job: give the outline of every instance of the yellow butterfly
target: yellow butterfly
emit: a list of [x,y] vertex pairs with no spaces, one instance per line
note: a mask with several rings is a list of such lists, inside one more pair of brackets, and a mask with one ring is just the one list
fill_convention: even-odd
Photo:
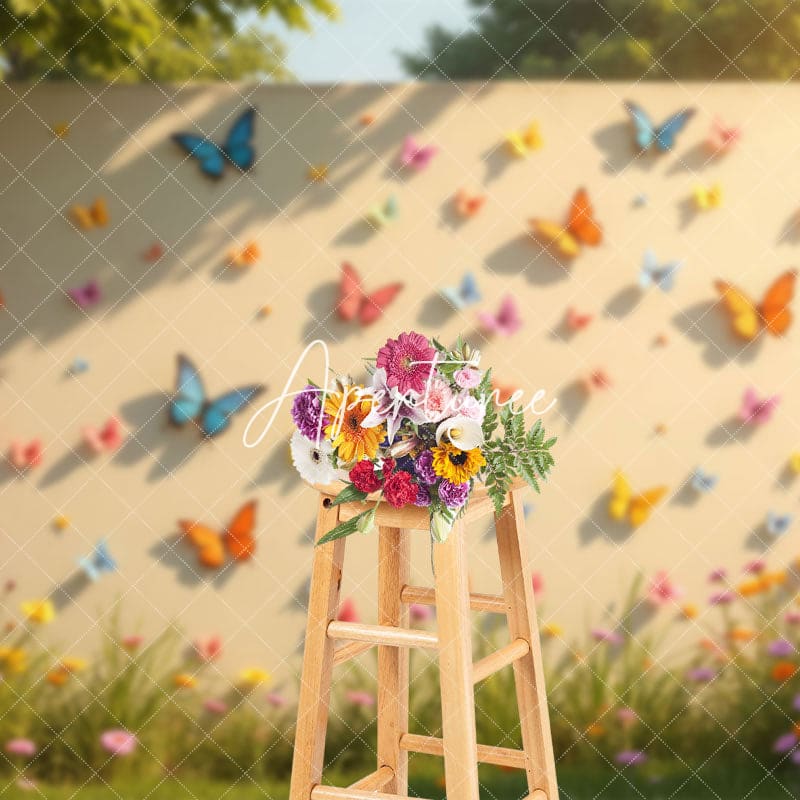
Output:
[[69,213],[74,223],[83,230],[88,230],[98,227],[105,227],[108,223],[110,219],[105,199],[101,197],[95,200],[91,206],[83,206],[76,204],[70,208]]
[[693,190],[692,195],[695,207],[699,211],[705,211],[715,209],[721,207],[723,199],[722,187],[718,182],[710,186],[696,185]]
[[666,486],[660,486],[649,489],[635,496],[626,476],[620,471],[616,471],[614,477],[608,509],[608,513],[612,519],[619,521],[626,519],[632,527],[637,528],[648,519],[654,506],[663,499],[668,490]]
[[311,165],[307,171],[307,175],[310,180],[318,182],[324,181],[328,178],[329,166],[326,164],[321,164],[317,165]]
[[532,152],[541,148],[543,144],[543,141],[538,123],[534,121],[523,130],[519,131],[512,131],[506,134],[505,139],[508,148],[511,154],[516,157],[521,158],[527,157]]

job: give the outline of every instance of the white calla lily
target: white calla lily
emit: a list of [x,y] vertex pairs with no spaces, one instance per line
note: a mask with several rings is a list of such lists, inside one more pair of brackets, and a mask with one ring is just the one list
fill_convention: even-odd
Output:
[[481,424],[465,416],[455,416],[441,422],[438,426],[436,432],[436,440],[439,445],[443,437],[447,436],[451,444],[462,450],[469,450],[481,446],[484,441]]

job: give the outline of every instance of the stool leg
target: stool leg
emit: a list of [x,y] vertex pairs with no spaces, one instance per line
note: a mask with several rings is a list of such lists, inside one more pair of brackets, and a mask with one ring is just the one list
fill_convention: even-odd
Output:
[[[396,775],[383,791],[389,794],[408,795],[408,753],[399,749],[400,737],[408,731],[409,649],[401,647],[378,646],[378,657],[377,767],[390,766]],[[408,627],[408,607],[400,600],[402,588],[410,582],[410,546],[408,530],[380,527],[379,532],[378,615],[378,624],[404,628]]]
[[[301,683],[299,697],[289,800],[309,800],[313,787],[320,783],[323,766],[334,652],[334,642],[327,637],[327,627],[337,614],[345,546],[345,539],[339,539],[316,548],[314,552]],[[338,524],[338,507],[327,508],[325,504],[326,496],[321,495],[316,530],[316,540]]]
[[464,524],[457,521],[446,542],[434,544],[435,592],[438,627],[445,777],[448,797],[452,800],[479,800],[479,792],[475,713],[472,674],[472,659],[470,607]]
[[529,796],[536,796],[542,800],[557,800],[558,796],[554,755],[550,727],[541,650],[525,536],[524,514],[520,490],[511,493],[512,501],[496,519],[496,534],[504,593],[508,608],[508,621],[511,639],[522,638],[529,642],[530,648],[528,655],[514,662],[514,673],[523,745],[526,755]]

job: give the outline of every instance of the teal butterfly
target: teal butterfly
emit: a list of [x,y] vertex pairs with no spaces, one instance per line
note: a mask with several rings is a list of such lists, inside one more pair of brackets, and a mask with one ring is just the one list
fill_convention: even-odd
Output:
[[171,397],[168,410],[170,422],[175,425],[181,427],[191,422],[197,425],[205,437],[213,437],[221,433],[229,427],[231,417],[246,407],[254,397],[261,393],[265,388],[262,384],[254,384],[231,390],[213,400],[208,400],[202,380],[195,365],[184,355],[177,355],[178,364],[175,394]]
[[655,125],[647,113],[637,104],[627,100],[624,105],[631,117],[634,127],[635,142],[641,150],[647,150],[654,145],[658,151],[665,152],[673,149],[678,134],[686,125],[695,113],[695,109],[691,108],[682,109],[671,116],[659,126]]
[[95,582],[101,577],[103,573],[114,572],[118,569],[118,565],[115,559],[111,555],[106,541],[101,539],[96,544],[91,553],[87,556],[78,560],[78,566],[90,581]]

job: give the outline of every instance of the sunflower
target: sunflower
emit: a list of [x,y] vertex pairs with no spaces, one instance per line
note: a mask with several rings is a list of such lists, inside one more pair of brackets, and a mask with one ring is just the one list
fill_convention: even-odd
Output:
[[375,457],[379,446],[385,436],[385,425],[367,428],[362,427],[362,423],[373,408],[373,400],[371,396],[362,394],[362,387],[344,387],[342,391],[329,394],[326,399],[324,410],[330,421],[325,428],[325,433],[330,439],[340,461],[346,463],[363,459],[365,456],[371,459]]
[[449,443],[443,443],[440,445],[432,448],[433,458],[432,466],[436,475],[456,484],[464,483],[477,474],[486,462],[479,447],[467,450],[461,450]]

